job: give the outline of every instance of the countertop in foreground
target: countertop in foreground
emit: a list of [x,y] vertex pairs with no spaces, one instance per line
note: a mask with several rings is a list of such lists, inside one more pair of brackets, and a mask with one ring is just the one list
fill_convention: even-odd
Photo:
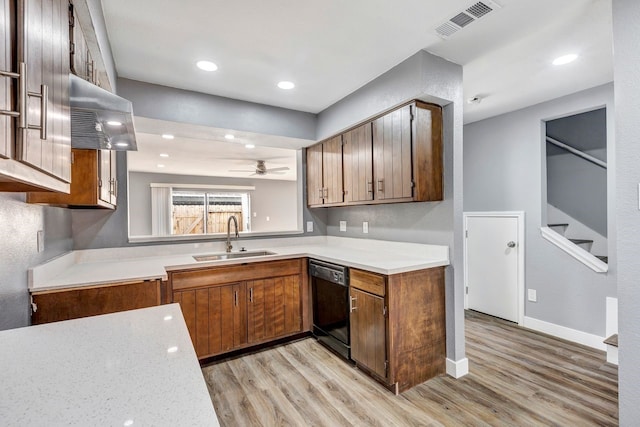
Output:
[[3,368],[0,374],[0,425],[59,426],[63,425],[122,426],[170,425],[175,426],[219,426],[218,421],[178,303],[161,306],[9,330],[0,332],[0,364]]

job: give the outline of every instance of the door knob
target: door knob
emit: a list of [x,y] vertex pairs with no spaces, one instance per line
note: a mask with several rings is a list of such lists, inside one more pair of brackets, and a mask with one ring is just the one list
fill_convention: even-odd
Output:
[[513,241],[511,241],[507,243],[507,247],[512,248],[514,248],[516,245],[517,244]]

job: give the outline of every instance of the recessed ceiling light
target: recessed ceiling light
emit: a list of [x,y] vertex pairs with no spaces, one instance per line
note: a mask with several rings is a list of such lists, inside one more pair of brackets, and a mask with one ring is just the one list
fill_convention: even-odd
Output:
[[174,353],[178,351],[178,347],[176,346],[174,346],[167,349],[168,354],[169,353]]
[[132,426],[134,423],[135,422],[131,419],[126,420],[123,424],[126,427]]
[[244,146],[248,149],[252,149],[255,148],[255,145],[253,144],[247,144]]
[[169,154],[165,153],[160,153],[159,156],[164,158],[168,158],[169,156]]
[[115,145],[119,147],[128,147],[129,145],[129,143],[122,141],[120,142],[116,142]]
[[232,134],[227,134],[223,137],[225,137],[225,139],[231,140],[235,139],[235,136]]
[[159,168],[163,168],[166,166],[163,164],[157,164],[157,167]]
[[173,319],[172,315],[166,315],[164,318],[165,321],[168,321]]
[[569,63],[572,62],[577,59],[578,55],[576,54],[567,54],[554,59],[553,64],[554,65],[564,65]]
[[170,134],[162,134],[162,138],[167,139],[174,139],[174,135]]
[[292,82],[288,81],[282,81],[277,84],[277,85],[280,89],[289,90],[294,88],[295,86],[296,85]]
[[216,71],[218,68],[216,64],[210,61],[203,60],[196,62],[197,67],[205,71]]
[[107,124],[110,126],[121,126],[122,124],[121,122],[117,121],[107,121]]

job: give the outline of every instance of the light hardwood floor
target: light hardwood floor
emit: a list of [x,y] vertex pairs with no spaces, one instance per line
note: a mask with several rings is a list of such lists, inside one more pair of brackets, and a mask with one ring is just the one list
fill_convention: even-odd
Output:
[[466,316],[466,347],[471,373],[457,380],[447,376],[437,377],[396,397],[358,370],[340,360],[311,338],[208,366],[203,370],[215,408],[222,426],[453,426],[592,426],[618,425],[617,367],[605,363],[605,353],[516,327],[511,323],[469,311]]

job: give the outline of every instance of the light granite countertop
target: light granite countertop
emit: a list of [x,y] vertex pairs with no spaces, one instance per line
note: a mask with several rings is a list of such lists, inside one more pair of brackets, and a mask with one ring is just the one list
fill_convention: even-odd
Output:
[[205,244],[184,244],[74,251],[29,270],[29,287],[32,292],[138,280],[157,279],[166,280],[168,271],[294,258],[307,257],[388,275],[429,268],[449,265],[449,251],[447,246],[325,236],[258,240],[241,240],[233,243],[236,248],[245,247],[248,251],[265,250],[273,253],[273,255],[214,261],[197,262],[192,256],[224,252],[222,241]]
[[0,374],[0,424],[20,426],[58,426],[62,425],[125,426],[165,425],[178,426],[215,426],[219,425],[192,343],[178,304],[161,306],[9,330],[0,332],[0,364],[3,368]]

